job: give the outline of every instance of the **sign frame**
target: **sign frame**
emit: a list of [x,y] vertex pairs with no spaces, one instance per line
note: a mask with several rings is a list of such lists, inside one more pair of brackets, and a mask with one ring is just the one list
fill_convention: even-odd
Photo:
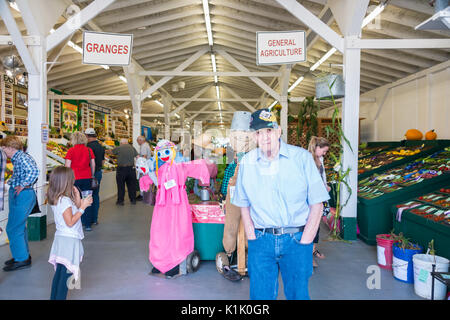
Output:
[[[99,65],[118,66],[129,66],[131,62],[132,55],[133,41],[133,34],[125,34],[106,32],[89,31],[85,30],[83,33],[82,52],[83,50],[82,57],[82,64],[93,65]],[[85,46],[84,48],[86,34],[93,34],[110,35],[128,37],[130,37],[130,46],[129,51],[128,64],[121,64],[101,63],[85,62]]]
[[[306,35],[306,31],[304,30],[293,30],[289,31],[257,31],[256,34],[256,65],[262,65],[260,66],[269,65],[274,65],[293,64],[300,63],[308,61],[307,60],[307,50]],[[260,59],[259,52],[259,46],[258,35],[261,34],[269,34],[267,33],[273,34],[294,33],[303,33],[304,53],[304,60],[293,61],[287,62],[262,63],[260,62],[259,57]]]

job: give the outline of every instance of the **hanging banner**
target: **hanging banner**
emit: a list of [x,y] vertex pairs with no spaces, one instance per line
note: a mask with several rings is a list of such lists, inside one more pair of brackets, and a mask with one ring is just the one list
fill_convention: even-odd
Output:
[[83,64],[109,65],[116,66],[129,66],[131,59],[131,53],[133,38],[133,34],[122,34],[104,33],[88,31],[83,31]]
[[291,64],[306,61],[306,35],[305,31],[292,31],[270,32],[261,31],[263,32],[256,32],[257,36],[257,65]]

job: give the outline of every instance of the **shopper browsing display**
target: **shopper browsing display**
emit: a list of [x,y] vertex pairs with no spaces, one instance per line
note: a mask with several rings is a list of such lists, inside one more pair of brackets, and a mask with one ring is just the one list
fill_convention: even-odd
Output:
[[68,289],[68,279],[73,275],[75,282],[80,280],[80,270],[79,266],[82,260],[84,252],[81,241],[84,237],[81,221],[80,219],[86,210],[93,202],[92,196],[87,196],[82,198],[78,189],[74,186],[75,178],[72,170],[63,166],[59,166],[54,169],[50,175],[47,196],[48,202],[51,206],[54,216],[56,228],[55,235],[50,254],[49,261],[54,267],[55,273],[52,283],[51,300],[66,300]]
[[136,200],[137,182],[136,173],[134,168],[135,162],[135,158],[138,154],[136,150],[133,146],[128,143],[128,139],[120,139],[120,146],[116,147],[112,151],[117,157],[117,165],[116,180],[118,193],[116,205],[124,205],[125,187],[125,183],[128,190],[129,199],[132,204],[136,204]]
[[250,280],[250,299],[276,299],[278,294],[278,273],[281,271],[286,299],[309,299],[308,282],[312,272],[312,243],[318,228],[322,212],[322,202],[329,199],[328,194],[312,157],[310,153],[301,148],[289,145],[280,140],[281,130],[277,124],[275,115],[268,109],[261,109],[252,114],[251,129],[255,130],[256,148],[245,155],[241,161],[232,204],[241,207],[241,215],[248,241],[248,269]]
[[[65,164],[66,167],[72,168],[75,178],[75,186],[79,187],[81,191],[93,190],[92,187],[92,179],[95,175],[95,156],[92,150],[86,146],[88,141],[86,136],[80,132],[73,132],[71,139],[71,144],[74,146],[68,150],[65,159],[66,159]],[[92,231],[91,227],[93,220],[93,211],[92,207],[88,207],[82,217],[82,223],[86,231]]]
[[[328,193],[331,189],[327,184],[325,169],[323,159],[329,150],[330,144],[326,138],[313,136],[310,141],[308,148],[308,150],[313,156],[314,161],[318,169]],[[319,228],[314,239],[313,256],[323,260],[326,257],[321,253],[320,253],[316,246],[319,240],[319,234],[320,228]],[[324,208],[323,212],[325,216],[329,211],[329,206],[328,201],[323,202]],[[316,267],[318,266],[315,260],[313,260],[313,266]]]
[[9,202],[9,207],[8,222],[6,228],[12,259],[5,262],[6,266],[2,269],[5,271],[12,271],[29,267],[31,266],[31,257],[29,253],[28,240],[28,234],[26,226],[28,217],[36,203],[36,197],[33,189],[33,185],[37,180],[39,174],[39,170],[34,159],[29,154],[22,151],[23,145],[20,139],[14,136],[9,136],[1,141],[2,150],[8,158],[10,158],[14,168],[12,177],[8,180],[9,188],[8,196]]
[[93,150],[95,158],[95,168],[94,177],[98,183],[98,187],[93,190],[92,220],[93,225],[98,225],[98,213],[99,209],[100,201],[99,197],[100,185],[102,178],[102,169],[104,164],[105,158],[104,159],[105,154],[105,150],[103,146],[98,142],[97,137],[96,131],[92,128],[85,129],[85,134],[88,140],[87,147]]

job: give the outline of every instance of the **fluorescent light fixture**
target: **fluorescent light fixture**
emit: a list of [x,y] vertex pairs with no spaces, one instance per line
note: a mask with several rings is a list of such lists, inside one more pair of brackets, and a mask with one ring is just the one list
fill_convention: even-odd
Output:
[[20,11],[16,2],[10,2],[9,4],[11,8],[12,8],[18,12],[20,12]]
[[221,102],[219,100],[218,102],[218,106],[219,110],[222,110]]
[[175,115],[179,120],[180,118],[180,117],[176,112]]
[[106,70],[110,69],[109,68],[109,66],[105,65],[101,65],[101,67],[102,67]]
[[365,17],[362,23],[362,27],[360,28],[364,28],[367,24],[371,23],[373,19],[374,19],[384,10],[386,6],[386,2],[379,4],[369,15]]
[[209,46],[212,46],[213,44],[213,40],[211,28],[211,24],[209,11],[209,7],[208,0],[202,0],[205,20],[206,27],[208,40]]
[[213,72],[217,72],[216,62],[215,55],[213,54],[211,54],[211,58],[213,70]]
[[216,91],[217,100],[220,100],[220,95],[219,88],[220,87],[216,86],[215,85]]
[[120,80],[124,81],[123,82],[127,83],[127,81],[126,77],[125,77],[121,75],[120,77],[119,75]]
[[288,90],[288,92],[291,92],[300,82],[304,80],[304,77],[302,76],[298,78],[292,85]]
[[274,106],[275,106],[276,103],[278,103],[278,101],[275,101],[267,108],[270,109]]
[[324,62],[330,57],[338,50],[334,47],[328,51],[325,55],[310,68],[311,71],[314,71],[316,69]]
[[71,41],[70,40],[67,44],[81,54],[83,53],[83,52],[82,48],[77,45]]
[[164,107],[162,103],[160,101],[156,100],[154,100],[156,103],[162,107]]

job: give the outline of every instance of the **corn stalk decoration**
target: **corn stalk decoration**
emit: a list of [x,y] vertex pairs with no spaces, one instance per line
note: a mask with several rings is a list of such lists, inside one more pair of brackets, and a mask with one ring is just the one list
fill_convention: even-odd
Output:
[[[347,181],[350,171],[351,173],[351,168],[343,169],[343,150],[342,146],[345,142],[353,153],[349,140],[344,135],[341,121],[339,118],[339,109],[333,96],[331,89],[336,81],[332,81],[334,82],[328,85],[331,94],[331,98],[326,98],[326,100],[331,100],[334,107],[332,118],[332,123],[324,128],[328,140],[331,135],[335,135],[338,139],[339,143],[334,143],[330,146],[329,155],[335,164],[333,169],[337,172],[335,181],[336,185],[336,208],[333,227],[330,233],[331,240],[343,240],[340,236],[340,230],[338,230],[338,223],[342,210],[347,204],[353,191]],[[348,190],[348,197],[342,202],[340,198],[341,188],[345,187]],[[338,151],[337,154],[331,150],[333,146]],[[319,106],[320,104],[320,98],[319,100]]]
[[297,141],[300,141],[300,137],[303,133],[306,127],[306,143],[304,147],[308,149],[309,142],[312,136],[317,136],[318,132],[318,121],[317,116],[319,108],[314,101],[314,96],[310,96],[312,97],[307,97],[300,103],[300,107],[298,115],[297,137]]

